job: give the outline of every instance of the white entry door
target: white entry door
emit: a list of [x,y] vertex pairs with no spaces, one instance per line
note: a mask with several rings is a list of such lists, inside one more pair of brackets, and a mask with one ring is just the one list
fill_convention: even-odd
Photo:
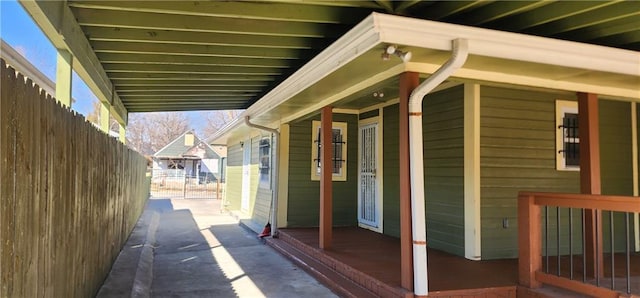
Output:
[[380,138],[379,133],[378,122],[369,122],[361,123],[359,131],[359,185],[358,216],[359,226],[382,233],[381,212],[381,194],[380,189],[381,173],[379,165],[380,161],[380,150],[378,144]]
[[242,191],[241,206],[241,210],[248,212],[249,210],[249,204],[250,194],[249,196],[250,188],[250,171],[251,149],[251,140],[249,140],[244,142],[243,149],[243,156],[242,179]]

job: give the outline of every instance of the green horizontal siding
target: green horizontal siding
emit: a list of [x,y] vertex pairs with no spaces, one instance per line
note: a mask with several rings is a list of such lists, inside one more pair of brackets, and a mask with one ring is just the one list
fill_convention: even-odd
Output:
[[[631,104],[627,102],[600,100],[599,103],[601,158],[601,168],[602,178],[601,185],[603,194],[633,196],[633,181],[631,125]],[[613,219],[614,229],[614,247],[616,251],[624,251],[626,238],[624,229],[625,225],[625,216],[621,213],[614,213]],[[610,229],[611,223],[609,213],[605,212],[603,216],[603,227],[604,231],[603,238],[604,251],[610,251],[611,247]]]
[[260,163],[259,148],[260,141],[262,140],[263,136],[252,138],[251,167],[251,181],[250,186],[251,190],[250,195],[250,209],[251,219],[260,226],[264,225],[270,220],[269,218],[272,198],[272,192],[268,186],[261,186],[259,182],[260,171],[259,167]]
[[228,147],[227,158],[227,170],[225,186],[225,202],[227,210],[239,210],[242,196],[242,171],[243,153],[240,144],[235,144]]
[[[579,193],[579,171],[559,171],[555,169],[556,150],[555,145],[555,103],[556,99],[571,100],[568,96],[549,92],[526,91],[483,86],[481,90],[481,189],[482,259],[488,259],[517,257],[517,191],[569,192]],[[599,100],[602,194],[628,195],[632,193],[630,111],[629,103]],[[558,209],[549,207],[549,246],[550,254],[556,254],[556,217]],[[624,215],[617,213],[614,217],[614,246],[621,249],[624,238]],[[610,250],[609,213],[603,215],[603,231],[605,250]],[[569,218],[569,209],[559,209],[562,229],[566,229]],[[560,249],[562,254],[568,252],[569,242],[561,237]],[[575,229],[580,229],[579,212],[575,211],[573,219]],[[576,237],[573,244],[576,251],[580,249],[581,239]],[[506,228],[502,225],[505,219],[509,223]],[[543,237],[545,244],[547,237]]]
[[[312,120],[319,120],[319,116],[312,119],[290,124],[289,157],[289,181],[287,219],[288,227],[305,227],[318,226],[319,220],[319,210],[320,182],[311,180],[311,164],[312,154],[311,150],[312,140]],[[357,193],[358,185],[357,178],[358,120],[357,115],[333,114],[333,122],[347,122],[347,181],[333,181],[333,226],[357,226]]]
[[[556,150],[555,145],[555,101],[559,99],[572,100],[560,94],[481,86],[481,127],[480,131],[481,161],[481,241],[482,259],[511,258],[517,257],[517,195],[520,190],[579,193],[579,172],[559,171],[555,169]],[[505,229],[503,220],[508,224]],[[555,230],[555,226],[550,226],[551,230]]]
[[399,104],[388,106],[383,109],[383,159],[382,163],[383,169],[383,233],[395,237],[400,237],[400,231],[399,186]]
[[430,247],[458,255],[464,255],[464,114],[463,110],[464,94],[463,85],[427,95],[423,103],[423,136],[424,156],[427,238]]

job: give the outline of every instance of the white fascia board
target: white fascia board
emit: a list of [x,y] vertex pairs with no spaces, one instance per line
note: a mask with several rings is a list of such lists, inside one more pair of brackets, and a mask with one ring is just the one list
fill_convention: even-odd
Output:
[[376,19],[380,14],[373,13],[306,64],[301,68],[247,109],[233,121],[224,127],[211,137],[211,141],[215,141],[228,138],[228,134],[236,128],[244,124],[243,120],[245,116],[250,116],[253,120],[260,115],[271,110],[302,91],[316,83],[366,52],[380,43],[380,37]]
[[377,29],[376,18],[378,14],[374,13],[361,22],[297,71],[253,105],[247,109],[247,115],[255,117],[253,113],[260,113],[273,108],[319,81],[366,52],[375,46],[380,43],[380,36]]
[[[394,44],[447,51],[452,51],[452,41],[456,39],[467,39],[469,44],[469,54],[512,60],[598,71],[627,75],[640,76],[640,53],[633,51],[527,35],[417,19],[377,13],[373,13],[291,76],[247,109],[243,115],[212,136],[211,140],[218,140],[242,124],[243,116],[248,115],[254,119],[271,110],[377,45],[383,43]],[[637,98],[632,91],[605,87],[593,89],[629,98]],[[550,80],[538,79],[540,85],[553,85]],[[576,83],[576,87],[592,90],[589,86]],[[327,100],[321,100],[322,104],[327,104]],[[459,71],[468,71],[463,68]]]
[[104,103],[108,103],[115,119],[121,124],[127,124],[127,112],[120,99],[115,92],[111,83],[108,77],[80,26],[75,19],[72,11],[67,5],[67,1],[49,1],[19,0],[19,2],[56,48],[66,50],[72,53],[74,58],[79,63],[74,63],[74,69],[100,101]]
[[467,39],[469,43],[469,54],[521,61],[599,71],[628,75],[640,76],[640,53],[633,51],[569,41],[487,29],[388,15],[379,14],[375,16],[380,25],[379,29],[383,42],[448,51],[452,49],[451,41],[455,39]]

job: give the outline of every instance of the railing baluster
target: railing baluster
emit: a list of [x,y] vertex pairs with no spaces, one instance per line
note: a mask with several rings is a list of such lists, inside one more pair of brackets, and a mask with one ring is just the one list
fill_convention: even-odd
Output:
[[557,276],[561,276],[561,263],[560,265],[561,257],[561,253],[560,242],[561,244],[560,233],[560,207],[556,207],[556,221],[557,243],[556,241],[557,247]]
[[611,290],[615,289],[615,263],[614,265],[615,255],[614,234],[614,215],[613,211],[609,211],[610,219],[610,236],[611,264]]
[[572,223],[573,217],[573,208],[569,208],[569,258],[570,266],[569,264],[570,272],[570,279],[572,280],[574,279],[573,252],[573,221]]
[[594,210],[595,214],[595,241],[596,245],[595,249],[596,261],[595,268],[596,286],[600,287],[600,272],[601,270],[600,265],[601,259],[602,249],[601,245],[597,245],[602,241],[599,236],[599,232],[601,228],[599,223],[601,223],[601,218],[600,218],[602,213],[597,210]]
[[545,272],[548,273],[549,273],[549,255],[548,250],[549,244],[549,240],[548,233],[549,235],[548,228],[548,206],[545,206],[545,232]]
[[586,242],[585,244],[586,236],[586,231],[585,227],[586,223],[585,210],[583,207],[581,210],[582,230],[582,253],[583,259],[582,257],[583,265],[583,283],[586,283],[586,257],[587,259],[586,252]]
[[627,290],[627,294],[631,294],[630,263],[630,235],[629,231],[630,231],[629,223],[630,217],[628,212],[626,213],[625,214],[625,229],[626,239],[625,243],[626,245],[625,249],[626,259],[626,274]]

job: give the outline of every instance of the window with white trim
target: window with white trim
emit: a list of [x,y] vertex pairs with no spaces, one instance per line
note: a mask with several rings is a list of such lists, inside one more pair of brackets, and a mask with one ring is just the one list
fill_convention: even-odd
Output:
[[579,148],[580,141],[579,137],[578,120],[578,103],[574,101],[558,100],[556,102],[556,166],[557,170],[579,170],[580,153]]
[[[346,135],[347,131],[347,122],[332,122],[332,142],[331,146],[332,154],[332,160],[331,164],[333,181],[346,181],[347,149],[347,139]],[[311,180],[320,180],[321,164],[321,152],[322,148],[321,137],[321,121],[312,121],[312,146],[311,175]]]
[[259,187],[262,188],[269,189],[271,185],[270,186],[271,179],[270,174],[271,176],[271,143],[269,138],[265,137],[260,140],[259,145]]

